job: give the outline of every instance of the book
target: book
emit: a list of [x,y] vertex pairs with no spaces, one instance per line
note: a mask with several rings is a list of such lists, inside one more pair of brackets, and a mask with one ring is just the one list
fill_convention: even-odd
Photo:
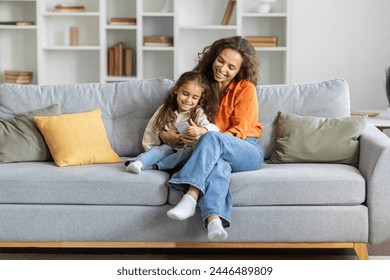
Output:
[[77,4],[58,4],[60,5],[56,5],[54,9],[55,12],[85,12],[85,6]]
[[136,23],[136,18],[111,18],[109,22],[110,25],[135,25]]
[[226,8],[221,24],[224,25],[228,25],[232,15],[234,9],[236,4],[236,0],[229,0],[229,2],[227,4]]
[[32,82],[33,74],[32,72],[18,71],[13,71],[6,70],[4,73],[5,83],[27,84],[33,83]]
[[174,40],[175,39],[171,36],[144,36],[144,46],[173,46]]
[[108,67],[107,72],[109,76],[133,76],[133,62],[134,50],[131,48],[125,47],[124,43],[120,42],[113,46],[108,48],[108,64],[107,62]]
[[375,117],[379,116],[381,114],[378,112],[351,112],[350,115],[353,116],[360,116]]
[[34,22],[30,21],[17,21],[16,24],[18,26],[27,26],[34,25]]
[[117,43],[118,49],[118,55],[117,74],[118,76],[122,76],[123,74],[123,44],[122,42],[118,44]]
[[27,26],[34,25],[34,22],[30,21],[4,21],[6,22],[1,21],[0,24],[1,25],[10,25],[23,26]]
[[255,47],[275,47],[278,45],[274,42],[253,42],[249,41],[252,46]]
[[277,42],[277,36],[247,36],[245,37],[248,41],[253,42]]
[[115,57],[115,49],[114,47],[110,47],[108,50],[108,75],[112,76],[114,75],[115,63],[114,65]]
[[126,48],[124,51],[124,76],[132,76],[133,74],[133,49],[129,48]]
[[245,37],[253,47],[276,47],[278,39],[277,36],[247,36]]
[[155,43],[173,43],[173,37],[169,36],[144,36],[144,42]]
[[119,74],[119,44],[116,44],[114,47],[114,76],[118,76]]
[[160,43],[156,42],[156,43],[151,42],[147,42],[143,44],[145,45],[143,46],[173,46],[173,43]]
[[32,77],[33,73],[34,72],[21,71],[17,71],[5,70],[4,73],[6,76],[27,76]]

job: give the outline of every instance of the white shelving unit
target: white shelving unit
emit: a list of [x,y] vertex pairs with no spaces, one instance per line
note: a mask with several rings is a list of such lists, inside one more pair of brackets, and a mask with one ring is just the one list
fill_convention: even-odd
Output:
[[[265,85],[290,82],[290,0],[278,0],[272,4],[272,11],[266,14],[256,13],[257,0],[237,0],[229,25],[220,25],[229,0],[77,0],[77,4],[85,5],[86,11],[78,13],[62,13],[53,11],[56,4],[71,3],[74,0],[16,0],[10,1],[0,0],[0,22],[21,20],[35,22],[33,26],[24,26],[0,25],[0,81],[1,83],[3,70],[34,71],[33,83],[44,84],[55,84],[97,82],[109,82],[158,77],[166,77],[174,80],[183,72],[191,69],[195,66],[198,54],[207,46],[216,40],[225,37],[238,35],[245,36],[278,36],[278,43],[276,47],[256,47],[261,63],[260,82]],[[133,76],[118,76],[108,75],[108,49],[119,42],[123,43],[125,48],[133,48]],[[144,46],[143,36],[174,36],[174,46]],[[109,22],[112,17],[136,18],[136,25],[110,25]],[[73,26],[79,27],[79,46],[70,46],[69,37],[69,29]]]
[[30,21],[35,24],[28,26],[21,26],[0,24],[0,82],[4,81],[3,74],[5,70],[24,71],[33,72],[33,83],[37,83],[37,60],[36,56],[37,52],[37,36],[36,13],[36,1],[27,0],[23,1],[11,0],[13,1],[8,1],[0,0],[0,22],[23,21]]
[[[139,12],[140,14],[138,0],[100,0],[101,11],[100,24],[101,25],[100,40],[101,49],[100,52],[100,61],[101,65],[100,70],[100,82],[108,82],[125,81],[125,80],[141,78],[138,74],[137,65],[138,58],[137,57],[138,43],[137,45],[139,35],[141,35],[139,27],[140,21]],[[133,75],[129,77],[127,76],[120,76],[108,75],[108,48],[112,47],[119,42],[123,43],[125,48],[131,48],[135,51],[133,58],[134,65],[133,68]],[[136,25],[110,25],[109,22],[112,17],[132,18],[136,19]]]

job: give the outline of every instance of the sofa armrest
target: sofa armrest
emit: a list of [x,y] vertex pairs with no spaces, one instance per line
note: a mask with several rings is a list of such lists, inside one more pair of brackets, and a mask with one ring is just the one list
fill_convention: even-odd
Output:
[[366,181],[367,194],[366,195],[366,203],[368,207],[369,219],[369,242],[373,244],[377,244],[390,239],[390,152],[390,138],[388,137],[371,124],[368,123],[360,138],[360,150],[359,169]]

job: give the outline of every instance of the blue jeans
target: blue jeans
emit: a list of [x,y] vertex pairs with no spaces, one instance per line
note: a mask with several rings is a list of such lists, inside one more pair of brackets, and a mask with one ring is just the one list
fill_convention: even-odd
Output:
[[207,218],[212,215],[218,215],[222,220],[224,227],[230,226],[232,205],[232,200],[229,188],[231,173],[238,172],[258,170],[264,161],[263,153],[260,147],[259,138],[249,137],[244,140],[218,132],[210,132],[203,135],[199,140],[193,151],[191,156],[179,172],[175,174],[168,182],[169,186],[176,190],[186,192],[190,185],[200,190],[201,194],[198,201],[202,219],[207,227]]
[[157,170],[168,170],[173,169],[177,165],[183,161],[189,158],[192,152],[192,148],[188,147],[183,148],[178,150],[172,149],[172,147],[166,144],[161,145],[152,147],[149,151],[140,154],[137,158],[137,160],[141,161],[143,165],[143,169],[147,169],[153,165],[157,165]]

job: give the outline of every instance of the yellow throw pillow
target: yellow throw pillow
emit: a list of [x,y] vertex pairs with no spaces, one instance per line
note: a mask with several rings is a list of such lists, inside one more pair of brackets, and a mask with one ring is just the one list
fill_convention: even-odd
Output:
[[34,119],[48,146],[56,165],[61,167],[66,166],[100,163],[114,163],[122,161],[112,148],[106,134],[106,131],[101,116],[101,109],[97,109],[88,112],[46,117],[47,116],[36,116]]

